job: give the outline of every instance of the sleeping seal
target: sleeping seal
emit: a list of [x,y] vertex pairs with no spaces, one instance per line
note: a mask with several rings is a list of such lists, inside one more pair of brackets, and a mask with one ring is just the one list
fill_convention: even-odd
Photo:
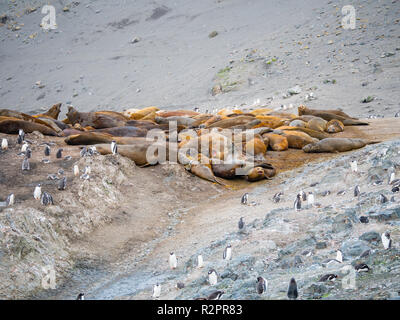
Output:
[[314,143],[308,144],[302,148],[304,152],[309,153],[327,153],[344,152],[352,150],[361,148],[369,144],[380,143],[377,141],[367,141],[362,139],[342,138],[327,138]]

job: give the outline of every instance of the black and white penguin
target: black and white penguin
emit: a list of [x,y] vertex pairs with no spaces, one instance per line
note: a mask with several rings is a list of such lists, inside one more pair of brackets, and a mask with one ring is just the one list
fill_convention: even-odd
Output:
[[63,150],[61,147],[60,150],[59,148],[56,154],[56,158],[58,159],[61,159],[62,158],[62,154]]
[[336,279],[337,277],[338,279],[338,275],[334,274],[325,274],[327,275],[323,275],[319,280],[319,282],[331,281],[335,281]]
[[392,172],[389,177],[388,183],[390,186],[393,182],[394,181],[396,180],[395,176],[395,172]]
[[336,193],[338,194],[336,195],[341,196],[346,194],[346,191],[344,190],[342,190]]
[[202,255],[198,255],[197,260],[197,268],[203,268],[204,264]]
[[315,200],[313,192],[309,192],[307,200],[308,201],[308,205],[312,205],[311,206],[313,205]]
[[301,197],[302,201],[306,201],[307,199],[307,194],[303,191],[301,191],[300,195],[301,193]]
[[85,180],[89,180],[90,178],[90,176],[88,174],[84,174],[80,176],[80,179]]
[[328,196],[331,192],[328,190],[325,191],[321,194],[323,197]]
[[359,220],[360,220],[361,223],[366,223],[364,224],[369,223],[369,218],[366,216],[360,216]]
[[112,141],[111,144],[111,151],[113,155],[114,155],[118,153],[118,150],[116,141]]
[[400,190],[400,186],[398,185],[396,186],[394,186],[391,191],[394,193],[398,193]]
[[33,195],[34,197],[34,199],[39,200],[40,200],[42,194],[41,189],[41,185],[40,183],[35,187]]
[[256,290],[258,294],[262,294],[266,292],[267,290],[268,285],[268,281],[264,278],[260,276],[257,278]]
[[68,161],[72,159],[72,157],[70,156],[66,156],[65,158],[64,156],[64,161]]
[[180,282],[177,282],[176,287],[178,289],[183,289],[185,287],[184,283]]
[[360,189],[359,185],[357,185],[354,190],[354,196],[357,197],[359,196],[361,192],[360,193]]
[[15,197],[13,193],[12,193],[8,195],[6,199],[6,205],[8,206],[10,206],[14,205],[15,201]]
[[250,194],[246,193],[242,196],[241,200],[241,204],[246,205],[248,204],[248,199],[249,195]]
[[177,258],[174,252],[171,252],[169,258],[169,265],[171,269],[176,269],[177,267]]
[[50,146],[49,145],[45,145],[45,147],[44,152],[45,156],[50,156],[51,150]]
[[370,271],[370,267],[367,265],[363,263],[359,263],[361,264],[358,264],[354,267],[357,272],[366,272]]
[[384,181],[382,180],[376,180],[378,181],[374,181],[373,184],[374,186],[381,185],[382,185]]
[[159,298],[161,294],[161,285],[157,283],[157,285],[156,283],[153,287],[153,298]]
[[356,172],[358,171],[358,167],[357,162],[356,160],[352,161],[351,160],[350,164],[352,172]]
[[385,195],[381,194],[379,196],[379,202],[382,204],[388,202],[388,199]]
[[30,159],[32,155],[32,150],[28,147],[26,150],[25,155],[28,159]]
[[49,193],[45,192],[43,192],[43,194],[41,196],[41,204],[45,206],[52,205],[54,205],[53,199],[51,195]]
[[390,234],[387,230],[384,234],[383,232],[381,236],[382,243],[384,247],[385,250],[390,249],[392,245],[392,241],[390,237]]
[[79,293],[76,299],[77,300],[85,300],[85,296],[84,293]]
[[245,224],[245,223],[243,219],[243,217],[241,217],[238,223],[238,227],[241,232],[244,228]]
[[67,179],[68,178],[64,177],[59,181],[58,186],[58,190],[60,190],[61,191],[66,189]]
[[220,300],[220,299],[225,292],[223,291],[217,290],[219,291],[215,291],[210,294],[207,298],[207,300]]
[[294,208],[296,211],[300,211],[301,209],[301,195],[299,194],[298,193],[296,199],[294,203]]
[[223,259],[226,260],[231,260],[232,256],[232,248],[230,243],[224,250],[223,255]]
[[80,156],[82,157],[86,156],[87,150],[87,148],[85,147],[83,147],[80,152]]
[[341,263],[343,263],[343,254],[341,250],[339,249],[337,250],[336,261],[337,261]]
[[294,278],[293,277],[290,281],[288,289],[287,295],[289,299],[297,299],[298,295],[297,283],[296,282]]
[[280,202],[281,198],[281,196],[284,194],[281,192],[276,193],[273,197],[273,199],[272,199],[274,203],[276,203]]
[[214,285],[216,285],[218,281],[218,276],[215,270],[214,269],[210,269],[208,272],[208,278],[209,284],[213,286]]
[[30,169],[30,165],[29,161],[27,157],[25,157],[22,163],[22,171],[29,171]]
[[24,141],[21,148],[21,153],[26,153],[27,148],[28,150],[29,144],[25,141]]
[[7,150],[8,148],[8,140],[5,138],[3,138],[1,144],[1,149],[3,150]]
[[22,142],[23,142],[25,138],[25,134],[23,130],[21,129],[19,129],[17,141],[18,144],[22,144]]
[[74,175],[77,176],[79,175],[79,169],[78,165],[74,165],[73,170]]

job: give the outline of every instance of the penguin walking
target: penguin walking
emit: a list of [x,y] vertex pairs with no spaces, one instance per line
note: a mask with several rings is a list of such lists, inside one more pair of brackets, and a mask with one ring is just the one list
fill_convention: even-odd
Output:
[[161,285],[157,283],[157,285],[156,283],[153,287],[153,298],[159,298],[161,294]]
[[61,159],[62,158],[62,154],[63,150],[61,147],[60,150],[59,148],[56,154],[56,158],[58,159]]
[[53,199],[51,195],[49,193],[45,192],[43,192],[41,196],[41,204],[45,206],[52,205],[54,205]]
[[40,183],[35,187],[34,192],[34,199],[39,200],[40,200],[42,194],[41,189],[41,185]]
[[241,217],[238,223],[238,225],[239,231],[245,230],[244,229],[245,223],[243,219],[243,217]]
[[21,151],[22,153],[26,153],[27,149],[28,149],[29,145],[26,141],[24,141],[22,147],[21,146]]
[[267,290],[268,283],[266,279],[260,276],[260,277],[257,278],[257,282],[256,289],[258,294],[262,294],[266,292]]
[[207,300],[220,300],[220,299],[225,292],[223,291],[218,290],[213,292],[207,297]]
[[357,172],[358,171],[358,167],[357,162],[356,160],[350,162],[351,167],[351,171],[353,172]]
[[116,141],[112,141],[111,144],[111,151],[113,155],[116,155],[118,152],[117,144]]
[[308,201],[308,205],[312,206],[314,204],[314,200],[315,200],[313,192],[309,192],[307,200]]
[[59,181],[58,186],[58,190],[60,190],[61,191],[66,189],[67,178],[65,177],[64,177]]
[[203,268],[204,264],[202,255],[198,255],[197,260],[197,268]]
[[296,211],[300,211],[301,209],[301,195],[299,194],[298,193],[296,199],[294,203],[294,208]]
[[382,204],[388,202],[388,199],[385,195],[381,194],[379,196],[379,202]]
[[1,149],[3,150],[7,150],[8,148],[8,140],[5,138],[3,138],[1,144]]
[[208,280],[210,285],[213,286],[217,284],[218,280],[218,276],[215,270],[214,269],[210,269],[208,272]]
[[358,264],[354,267],[356,271],[360,273],[361,272],[369,272],[371,270],[369,266],[364,263],[359,263],[361,264]]
[[346,191],[344,190],[342,190],[336,193],[338,194],[336,195],[341,196],[346,194]]
[[334,274],[325,274],[327,275],[323,275],[319,280],[319,282],[334,281],[335,281],[337,277],[338,279],[338,275]]
[[18,144],[22,144],[22,143],[25,139],[25,134],[23,130],[24,129],[19,129],[17,141]]
[[85,296],[84,293],[79,293],[76,299],[77,300],[85,300]]
[[387,230],[384,234],[383,232],[381,236],[382,243],[383,245],[385,250],[386,250],[390,249],[392,245],[392,241],[390,237],[390,234]]
[[281,196],[284,194],[281,192],[276,193],[273,197],[273,199],[272,199],[274,203],[276,203],[280,202],[281,198]]
[[395,172],[392,172],[389,177],[388,184],[391,185],[396,178],[395,177]]
[[29,171],[30,169],[30,165],[29,161],[27,157],[25,157],[22,163],[22,171]]
[[74,176],[78,176],[79,174],[79,169],[78,165],[74,165],[73,169],[74,175]]
[[303,191],[300,192],[302,201],[306,201],[307,199],[307,194]]
[[223,253],[223,259],[226,260],[231,260],[232,256],[232,248],[230,243],[225,249]]
[[294,278],[291,278],[289,285],[287,294],[288,298],[292,300],[297,299],[298,295],[297,283],[296,282]]
[[369,223],[369,218],[366,216],[361,216],[359,219],[361,223],[366,223],[364,224]]
[[8,206],[10,206],[14,205],[15,201],[15,197],[13,193],[12,193],[8,195],[6,199],[6,205]]
[[50,156],[51,150],[50,146],[49,145],[45,145],[45,147],[44,152],[45,156]]
[[241,200],[241,204],[246,205],[248,204],[248,199],[249,195],[250,194],[246,193],[242,196]]
[[359,196],[361,192],[360,189],[359,185],[357,185],[354,190],[354,196],[357,197]]
[[25,153],[25,155],[29,160],[31,158],[32,154],[32,150],[28,147]]
[[171,252],[169,258],[169,265],[171,269],[176,269],[177,267],[177,259],[175,253]]

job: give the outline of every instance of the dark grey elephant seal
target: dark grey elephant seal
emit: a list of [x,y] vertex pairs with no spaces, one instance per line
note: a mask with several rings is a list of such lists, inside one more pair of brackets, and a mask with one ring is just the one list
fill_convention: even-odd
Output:
[[369,144],[379,143],[379,141],[369,141],[361,139],[345,138],[327,138],[317,142],[309,144],[303,147],[302,150],[307,153],[330,153],[351,151],[352,150],[361,148]]

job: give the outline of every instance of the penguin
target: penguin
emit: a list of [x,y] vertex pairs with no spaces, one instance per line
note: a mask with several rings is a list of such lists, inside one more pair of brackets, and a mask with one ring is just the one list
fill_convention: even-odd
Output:
[[297,197],[294,203],[294,208],[296,211],[300,211],[301,209],[301,195],[299,194],[297,194]]
[[5,138],[2,139],[1,148],[3,150],[7,150],[8,148],[8,140]]
[[42,159],[42,163],[48,164],[49,162],[50,164],[50,160],[46,159]]
[[195,107],[194,110],[195,112],[199,112],[199,108],[197,107]]
[[178,289],[183,289],[185,287],[184,283],[180,282],[177,282],[176,287]]
[[61,159],[62,157],[62,153],[63,149],[61,148],[59,149],[58,150],[56,154],[56,158],[58,159]]
[[339,249],[337,250],[336,261],[337,261],[341,263],[343,263],[343,254],[341,250]]
[[359,185],[357,185],[354,190],[354,196],[357,197],[359,196],[361,192],[360,193],[360,189]]
[[232,248],[230,243],[225,249],[223,253],[223,259],[226,260],[231,260],[232,256]]
[[58,186],[58,190],[60,190],[61,191],[66,189],[67,178],[65,177],[64,177],[59,181]]
[[361,264],[358,264],[354,267],[357,272],[366,272],[370,271],[370,267],[367,265],[363,263],[359,263]]
[[384,181],[382,180],[376,180],[378,181],[374,181],[373,184],[374,186],[381,185],[382,185]]
[[379,202],[382,204],[388,202],[388,199],[385,195],[381,194],[379,196]]
[[22,163],[22,171],[29,171],[30,169],[30,165],[29,161],[27,157],[25,157]]
[[294,278],[293,277],[290,281],[287,294],[288,298],[293,300],[296,299],[297,299],[298,295],[297,284]]
[[325,274],[327,275],[323,275],[319,280],[319,282],[331,281],[335,281],[336,279],[337,277],[338,279],[338,275],[334,274]]
[[34,199],[39,200],[40,200],[42,192],[41,191],[41,185],[40,183],[35,187],[33,195],[34,197]]
[[344,190],[342,190],[338,192],[337,195],[340,196],[347,194],[346,193],[346,191]]
[[24,141],[22,147],[21,146],[21,151],[22,153],[26,153],[27,148],[28,150],[29,144],[28,143]]
[[217,290],[219,291],[215,291],[210,294],[207,298],[207,300],[220,300],[220,299],[225,292],[223,291]]
[[306,201],[307,200],[307,196],[305,192],[303,191],[301,191],[300,195],[301,193],[301,197],[302,201]]
[[398,186],[394,186],[391,191],[394,193],[398,193],[400,190],[399,184]]
[[198,255],[197,260],[197,268],[203,268],[204,264],[202,255]]
[[159,298],[161,294],[161,285],[157,283],[157,284],[153,286],[153,298]]
[[355,160],[350,162],[352,172],[357,172],[358,170],[357,161]]
[[400,112],[396,112],[395,116],[393,117],[400,117]]
[[64,161],[68,161],[72,159],[72,157],[70,156],[66,156],[64,159]]
[[84,174],[80,176],[80,179],[85,180],[89,180],[90,178],[90,176],[88,174]]
[[84,293],[79,293],[76,299],[77,300],[85,300],[85,298]]
[[323,197],[328,196],[331,192],[328,190],[325,191],[321,194]]
[[28,147],[25,153],[25,156],[29,159],[30,159],[32,154],[32,150]]
[[59,174],[57,175],[63,175],[64,174],[64,170],[60,168],[57,173]]
[[249,197],[248,193],[246,193],[242,196],[241,200],[241,204],[246,205],[248,204],[248,195]]
[[217,284],[218,280],[218,276],[215,270],[214,269],[210,269],[208,272],[208,278],[209,284],[213,286]]
[[361,223],[366,223],[364,224],[369,223],[369,218],[366,216],[361,216],[359,219]]
[[85,147],[83,147],[80,152],[80,156],[83,157],[85,156],[87,152],[87,148]]
[[91,167],[89,166],[85,166],[84,174],[90,175],[91,173]]
[[382,243],[384,247],[385,250],[390,249],[392,245],[392,241],[390,237],[390,234],[387,230],[384,234],[383,232],[381,236]]
[[111,151],[113,155],[117,154],[118,152],[117,143],[114,141],[112,141],[111,144]]
[[6,199],[6,205],[8,206],[10,206],[14,205],[15,201],[15,197],[13,193],[12,193],[8,195]]
[[53,199],[51,195],[49,193],[45,192],[43,192],[43,194],[41,196],[41,204],[45,206],[52,205],[54,205]]
[[244,228],[245,224],[243,218],[244,217],[241,217],[238,223],[238,227],[241,232]]
[[45,156],[50,156],[50,154],[51,150],[49,145],[45,145],[45,147],[44,152]]
[[276,193],[273,197],[273,199],[272,199],[274,203],[276,203],[280,202],[281,198],[281,196],[284,194],[281,192]]
[[309,192],[307,200],[308,200],[308,205],[311,205],[311,207],[314,203],[314,196],[313,192]]
[[257,281],[256,290],[258,294],[262,294],[266,292],[267,290],[268,283],[266,279],[260,276],[258,278],[257,276]]
[[176,255],[172,252],[171,251],[169,258],[169,265],[171,269],[176,269],[177,267],[177,260]]
[[390,200],[391,202],[395,202],[395,197],[393,195]]
[[78,165],[74,165],[73,169],[74,175],[74,176],[78,176],[79,174],[79,169]]
[[25,134],[23,130],[24,129],[19,129],[17,141],[18,144],[22,144],[22,142],[23,142],[25,138]]

